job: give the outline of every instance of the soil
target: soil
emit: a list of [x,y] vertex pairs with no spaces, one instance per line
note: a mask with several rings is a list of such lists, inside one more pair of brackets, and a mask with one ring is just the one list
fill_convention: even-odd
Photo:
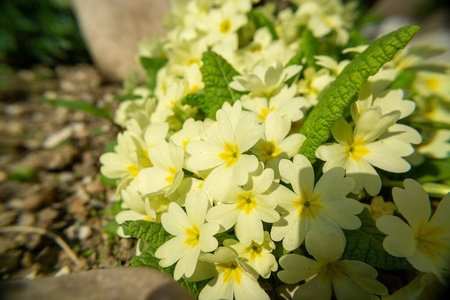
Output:
[[[81,100],[98,107],[116,103],[114,99],[120,90],[120,86],[103,83],[98,73],[91,65],[61,66],[55,68],[39,67],[15,73],[13,83],[0,93],[0,279],[45,277],[98,268],[110,268],[127,265],[134,253],[134,239],[120,239],[104,229],[115,218],[107,209],[116,201],[114,189],[101,183],[99,158],[108,143],[115,139],[119,128],[110,121],[86,113],[53,106],[41,100],[42,98],[61,99],[68,101]],[[71,250],[64,249],[58,244],[60,238]]]

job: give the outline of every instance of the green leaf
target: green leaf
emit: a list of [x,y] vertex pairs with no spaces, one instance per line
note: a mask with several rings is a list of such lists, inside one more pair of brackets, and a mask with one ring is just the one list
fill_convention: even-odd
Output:
[[[159,263],[160,259],[156,258],[154,255],[154,251],[148,250],[146,250],[138,256],[133,257],[130,261],[130,266],[145,267],[147,267],[160,270],[164,270],[164,268],[159,265]],[[164,272],[170,275],[174,274],[168,270],[168,272]]]
[[156,86],[156,81],[157,73],[161,68],[165,66],[168,60],[166,58],[154,57],[140,57],[140,61],[142,66],[146,72],[147,76],[147,78],[146,83],[150,90],[154,90]]
[[142,99],[142,96],[133,94],[120,94],[122,95],[118,95],[114,98],[120,101],[126,101]]
[[103,228],[103,232],[106,233],[111,236],[117,236],[117,230],[119,226],[119,224],[114,220],[110,220]]
[[153,222],[142,220],[138,220],[136,221],[128,221],[121,225],[126,233],[126,234],[130,235],[147,243],[150,245],[150,249],[154,250],[154,251],[167,241],[173,237],[165,231],[161,224]]
[[405,89],[409,88],[414,81],[415,79],[415,73],[407,71],[404,71],[400,73],[391,84],[389,87],[389,89]]
[[303,53],[303,54],[306,59],[306,66],[314,68],[316,71],[319,67],[316,65],[314,56],[319,54],[319,45],[317,40],[313,35],[313,33],[309,30],[305,28],[302,32],[301,41],[301,46]]
[[194,93],[196,94],[189,94],[185,96],[182,100],[182,104],[185,105],[189,105],[193,107],[198,107],[200,108],[205,106],[205,95],[203,94],[198,94]]
[[[154,251],[148,249],[141,254],[141,255],[134,257],[130,261],[130,266],[147,267],[160,270],[172,277],[175,269],[175,264],[167,268],[164,268],[159,265],[160,258],[159,260],[154,254]],[[189,282],[183,277],[177,281],[181,286],[185,287],[194,298],[198,298],[198,296],[205,285],[207,284],[209,280],[205,280],[196,282]]]
[[117,139],[116,139],[112,141],[107,144],[104,151],[106,153],[110,152],[114,152],[115,146],[119,144],[118,143]]
[[229,83],[232,81],[233,77],[239,74],[226,60],[216,53],[211,51],[203,53],[202,59],[203,63],[202,67],[200,68],[204,84],[204,93],[205,99],[204,103],[199,106],[207,115],[210,119],[215,119],[215,115],[218,109],[222,107],[223,103],[228,102],[232,104],[241,98],[242,93],[237,92],[229,87]]
[[119,213],[119,212],[123,210],[121,206],[122,206],[123,200],[119,200],[119,201],[113,203],[105,210],[103,214],[106,216],[107,215],[115,215]]
[[300,131],[303,134],[307,137],[301,148],[300,153],[306,156],[312,163],[316,161],[315,150],[329,138],[330,130],[334,123],[342,117],[346,109],[356,100],[358,91],[369,76],[375,75],[385,63],[390,61],[397,52],[405,47],[419,29],[418,26],[412,25],[401,28],[382,37],[370,45],[365,51],[360,54],[349,64],[345,68],[332,83],[331,83],[319,94],[318,98],[319,102],[306,119]]
[[120,179],[114,178],[109,178],[101,174],[100,178],[100,182],[105,186],[112,187],[117,187],[117,181]]
[[55,99],[41,98],[41,102],[47,103],[55,107],[63,107],[68,109],[81,111],[92,115],[110,120],[112,120],[109,110],[109,106],[102,109],[80,100],[76,101],[67,100],[59,99]]
[[277,40],[278,38],[274,27],[272,23],[264,14],[259,11],[255,10],[253,10],[249,12],[249,17],[251,21],[255,24],[256,29],[262,28],[263,27],[267,27],[271,35],[273,40]]
[[420,165],[412,169],[408,174],[408,178],[413,178],[422,184],[432,182],[438,182],[448,180],[450,179],[450,158],[440,160],[434,159],[428,159]]
[[360,219],[362,224],[360,228],[356,230],[343,230],[347,241],[345,250],[341,259],[352,260],[356,260],[364,262],[375,268],[385,270],[408,269],[412,268],[408,261],[404,258],[400,258],[392,256],[385,251],[382,244],[385,235],[380,231],[377,228],[369,210],[366,207],[358,216]]

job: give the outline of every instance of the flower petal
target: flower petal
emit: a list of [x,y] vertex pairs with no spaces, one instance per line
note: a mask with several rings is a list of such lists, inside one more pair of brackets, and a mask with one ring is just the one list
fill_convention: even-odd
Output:
[[379,230],[388,235],[383,242],[383,246],[386,251],[390,254],[394,256],[401,257],[410,257],[416,252],[416,248],[414,234],[413,230],[404,222],[399,218],[395,216],[382,216],[376,220],[376,225]]

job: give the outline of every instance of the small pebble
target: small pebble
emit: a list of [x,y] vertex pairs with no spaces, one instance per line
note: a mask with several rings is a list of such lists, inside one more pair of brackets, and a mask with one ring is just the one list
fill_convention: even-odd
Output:
[[86,225],[82,225],[78,230],[78,235],[77,235],[79,240],[84,240],[88,238],[91,235],[92,231],[90,227]]

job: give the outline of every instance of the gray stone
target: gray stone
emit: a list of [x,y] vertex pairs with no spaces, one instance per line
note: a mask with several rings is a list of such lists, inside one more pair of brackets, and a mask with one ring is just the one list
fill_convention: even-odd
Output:
[[82,299],[87,300],[96,300],[105,299],[112,300],[133,299],[138,300],[151,299],[155,299],[193,300],[192,296],[172,279],[163,273],[153,269],[137,268],[117,268],[113,269],[92,270],[86,272],[74,273],[58,277],[37,278],[33,280],[26,280],[6,281],[0,282],[0,298],[6,300],[12,299],[55,300],[63,299],[68,300]]
[[102,74],[107,80],[116,81],[122,81],[127,73],[134,69],[137,69],[135,57],[138,51],[137,47],[139,40],[145,37],[150,37],[156,34],[162,35],[165,31],[162,25],[163,16],[170,6],[170,1],[148,0],[74,0],[73,4],[78,21],[83,35],[87,43],[91,55],[96,65]]

